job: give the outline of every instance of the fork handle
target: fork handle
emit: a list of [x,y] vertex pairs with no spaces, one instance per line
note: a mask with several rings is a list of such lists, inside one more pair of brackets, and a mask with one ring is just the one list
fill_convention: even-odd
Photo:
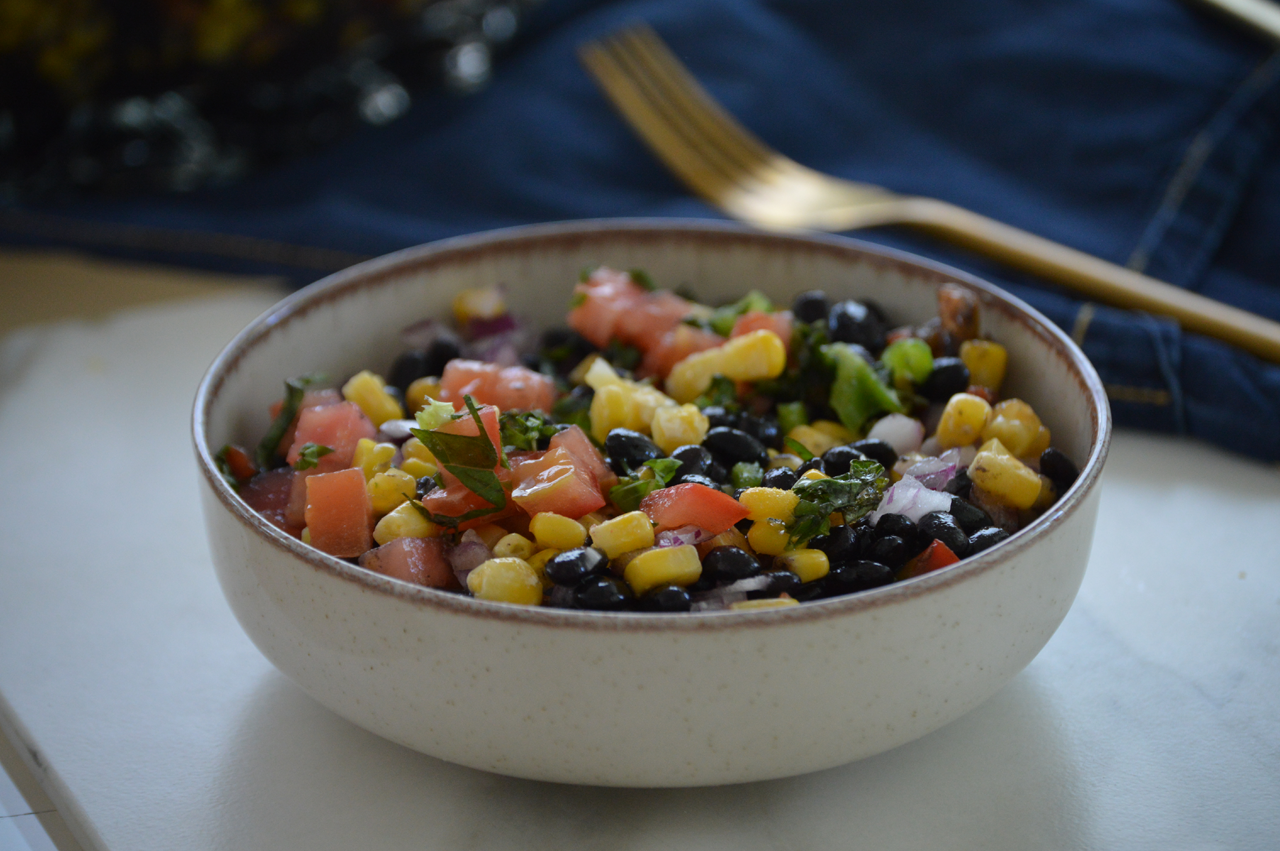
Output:
[[1168,316],[1176,320],[1184,329],[1228,342],[1264,359],[1280,364],[1280,323],[1188,291],[948,203],[928,198],[905,198],[901,199],[903,218],[900,222],[923,230],[945,240],[1059,284],[1098,302]]

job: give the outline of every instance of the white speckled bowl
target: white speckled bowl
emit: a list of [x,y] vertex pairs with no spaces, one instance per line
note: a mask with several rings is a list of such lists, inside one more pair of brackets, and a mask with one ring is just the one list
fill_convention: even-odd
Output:
[[[732,783],[795,775],[874,755],[935,730],[985,701],[1034,657],[1062,621],[1081,583],[1095,525],[1099,476],[1108,446],[1111,420],[1099,378],[1076,347],[1043,317],[995,288],[947,269],[845,239],[771,235],[717,223],[617,221],[537,226],[443,241],[361,264],[290,296],[239,334],[215,361],[197,391],[193,429],[211,548],[225,596],[247,633],[267,657],[322,704],[368,730],[438,758],[503,774],[563,782],[625,786],[678,786]],[[560,324],[579,269],[596,264],[646,268],[664,286],[687,284],[712,303],[758,288],[784,304],[797,292],[820,287],[837,296],[873,297],[896,319],[918,321],[936,314],[935,286],[956,279],[980,293],[986,332],[1012,353],[1005,393],[1029,400],[1053,431],[1054,443],[1082,466],[1081,478],[1049,513],[1001,545],[944,570],[861,594],[777,610],[671,615],[620,615],[496,605],[399,582],[324,555],[277,531],[244,505],[216,473],[211,456],[224,442],[256,443],[286,377],[320,370],[339,377],[363,367],[386,368],[398,351],[397,329],[421,317],[446,315],[452,294],[465,287],[506,283],[514,311],[540,325]]]

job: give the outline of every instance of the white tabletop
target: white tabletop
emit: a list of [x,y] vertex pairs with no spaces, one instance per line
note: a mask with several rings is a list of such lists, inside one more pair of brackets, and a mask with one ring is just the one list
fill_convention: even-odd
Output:
[[1272,849],[1280,847],[1280,471],[1190,441],[1121,432],[1105,473],[1101,516],[1089,569],[1075,607],[1038,659],[988,703],[935,734],[878,757],[810,776],[735,787],[636,791],[567,787],[505,778],[447,764],[383,741],[330,714],[272,668],[240,631],[214,580],[198,503],[188,421],[194,386],[219,347],[272,300],[268,294],[252,293],[124,312],[96,324],[68,323],[12,332],[0,348],[0,724],[28,751],[53,799],[87,850],[440,848],[815,849]]

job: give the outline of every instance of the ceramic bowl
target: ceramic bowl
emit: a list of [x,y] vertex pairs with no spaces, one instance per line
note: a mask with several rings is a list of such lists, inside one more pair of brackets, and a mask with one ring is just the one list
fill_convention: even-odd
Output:
[[[216,359],[199,388],[194,408],[194,439],[211,550],[221,586],[238,620],[265,656],[322,704],[363,728],[434,757],[502,774],[570,783],[628,786],[677,786],[735,783],[800,774],[867,757],[925,735],[978,706],[1031,661],[1061,623],[1081,583],[1090,547],[1110,429],[1109,411],[1098,376],[1068,338],[1028,306],[987,284],[944,267],[842,238],[763,234],[728,224],[661,221],[586,222],[530,227],[447,240],[363,263],[296,293],[250,324]],[[997,547],[941,571],[868,592],[780,609],[671,615],[594,613],[497,604],[403,583],[315,551],[264,522],[229,489],[215,470],[211,454],[227,441],[253,445],[268,426],[267,405],[281,396],[284,378],[318,370],[338,377],[364,367],[385,368],[399,351],[398,329],[420,318],[447,315],[452,296],[462,288],[504,283],[513,311],[541,327],[561,324],[579,270],[602,263],[621,268],[643,267],[663,286],[690,285],[702,300],[718,304],[754,287],[786,305],[797,292],[820,288],[836,296],[873,297],[898,321],[921,321],[936,314],[936,286],[956,280],[980,295],[985,332],[1011,352],[1005,394],[1028,400],[1052,430],[1055,444],[1081,465],[1080,479],[1047,514]]]

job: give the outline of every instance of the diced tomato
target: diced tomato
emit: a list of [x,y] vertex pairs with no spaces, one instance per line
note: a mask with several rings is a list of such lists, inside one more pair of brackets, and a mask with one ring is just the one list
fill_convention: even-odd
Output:
[[903,568],[898,579],[906,579],[934,571],[955,563],[960,560],[951,549],[940,541],[935,539],[926,549],[907,563]]
[[291,519],[288,511],[294,472],[285,468],[261,473],[255,476],[241,488],[240,495],[249,507],[263,516],[266,520],[289,534],[296,536],[301,530],[303,523],[301,518]]
[[[343,398],[337,389],[324,389],[320,390],[305,390],[297,413],[278,445],[286,452],[293,444],[299,415],[303,409],[314,407],[321,407],[342,402]],[[277,401],[270,406],[270,415],[273,422],[283,408],[283,399]]]
[[469,394],[479,405],[494,405],[505,410],[537,410],[549,412],[555,400],[556,392],[554,381],[546,376],[522,366],[501,367],[495,364],[463,359],[454,359],[446,365],[441,380],[440,401],[452,402],[458,411],[466,410],[462,399]]
[[288,523],[300,529],[306,525],[305,517],[306,497],[306,481],[310,476],[320,474],[317,469],[309,469],[305,471],[296,471],[292,473],[292,485],[286,511],[286,519]]
[[669,291],[645,292],[633,309],[624,312],[619,316],[614,333],[619,339],[644,351],[654,344],[661,336],[679,324],[690,313],[691,303]]
[[546,512],[551,512],[576,519],[604,506],[606,502],[591,473],[571,463],[551,465],[517,485],[512,494],[513,500],[530,515]]
[[360,566],[404,581],[435,588],[454,589],[459,587],[456,577],[444,554],[444,541],[439,538],[397,538],[360,556]]
[[[461,517],[471,511],[481,509],[493,509],[493,504],[480,497],[460,483],[454,483],[446,487],[432,490],[423,497],[422,504],[432,514],[440,517],[451,518]],[[460,531],[494,523],[519,511],[519,507],[508,497],[506,508],[500,511],[462,522],[456,526]]]
[[717,334],[680,323],[664,333],[647,348],[638,373],[643,377],[659,377],[665,379],[675,364],[692,354],[722,345],[726,340]]
[[574,425],[560,432],[551,438],[549,448],[553,450],[562,448],[569,452],[578,462],[580,466],[590,471],[603,493],[607,494],[608,490],[617,484],[617,476],[605,461],[604,457],[579,426]]
[[641,502],[639,508],[656,524],[656,531],[663,531],[689,525],[696,526],[715,536],[724,532],[749,515],[748,509],[732,497],[718,490],[697,483],[688,483],[660,489],[646,496]]
[[593,272],[589,280],[575,288],[575,297],[580,303],[569,312],[566,318],[567,324],[599,348],[605,347],[615,334],[619,322],[624,315],[639,308],[648,292],[633,282],[629,274],[603,267]]
[[791,311],[765,312],[752,310],[746,312],[737,318],[732,329],[730,336],[737,337],[758,330],[767,330],[776,334],[789,349],[793,326],[793,317]]
[[257,468],[247,451],[239,446],[228,444],[219,453],[228,470],[238,483],[242,485],[254,477],[258,472]]
[[333,451],[319,458],[316,470],[326,473],[344,469],[351,465],[357,443],[361,438],[375,439],[378,430],[356,404],[351,402],[342,402],[336,404],[302,409],[299,416],[294,440],[289,449],[286,458],[290,466],[295,463],[303,446],[309,443],[330,447]]
[[355,467],[338,471],[310,476],[306,481],[307,499],[305,514],[311,545],[329,554],[344,558],[357,557],[372,547],[373,515],[363,472]]

